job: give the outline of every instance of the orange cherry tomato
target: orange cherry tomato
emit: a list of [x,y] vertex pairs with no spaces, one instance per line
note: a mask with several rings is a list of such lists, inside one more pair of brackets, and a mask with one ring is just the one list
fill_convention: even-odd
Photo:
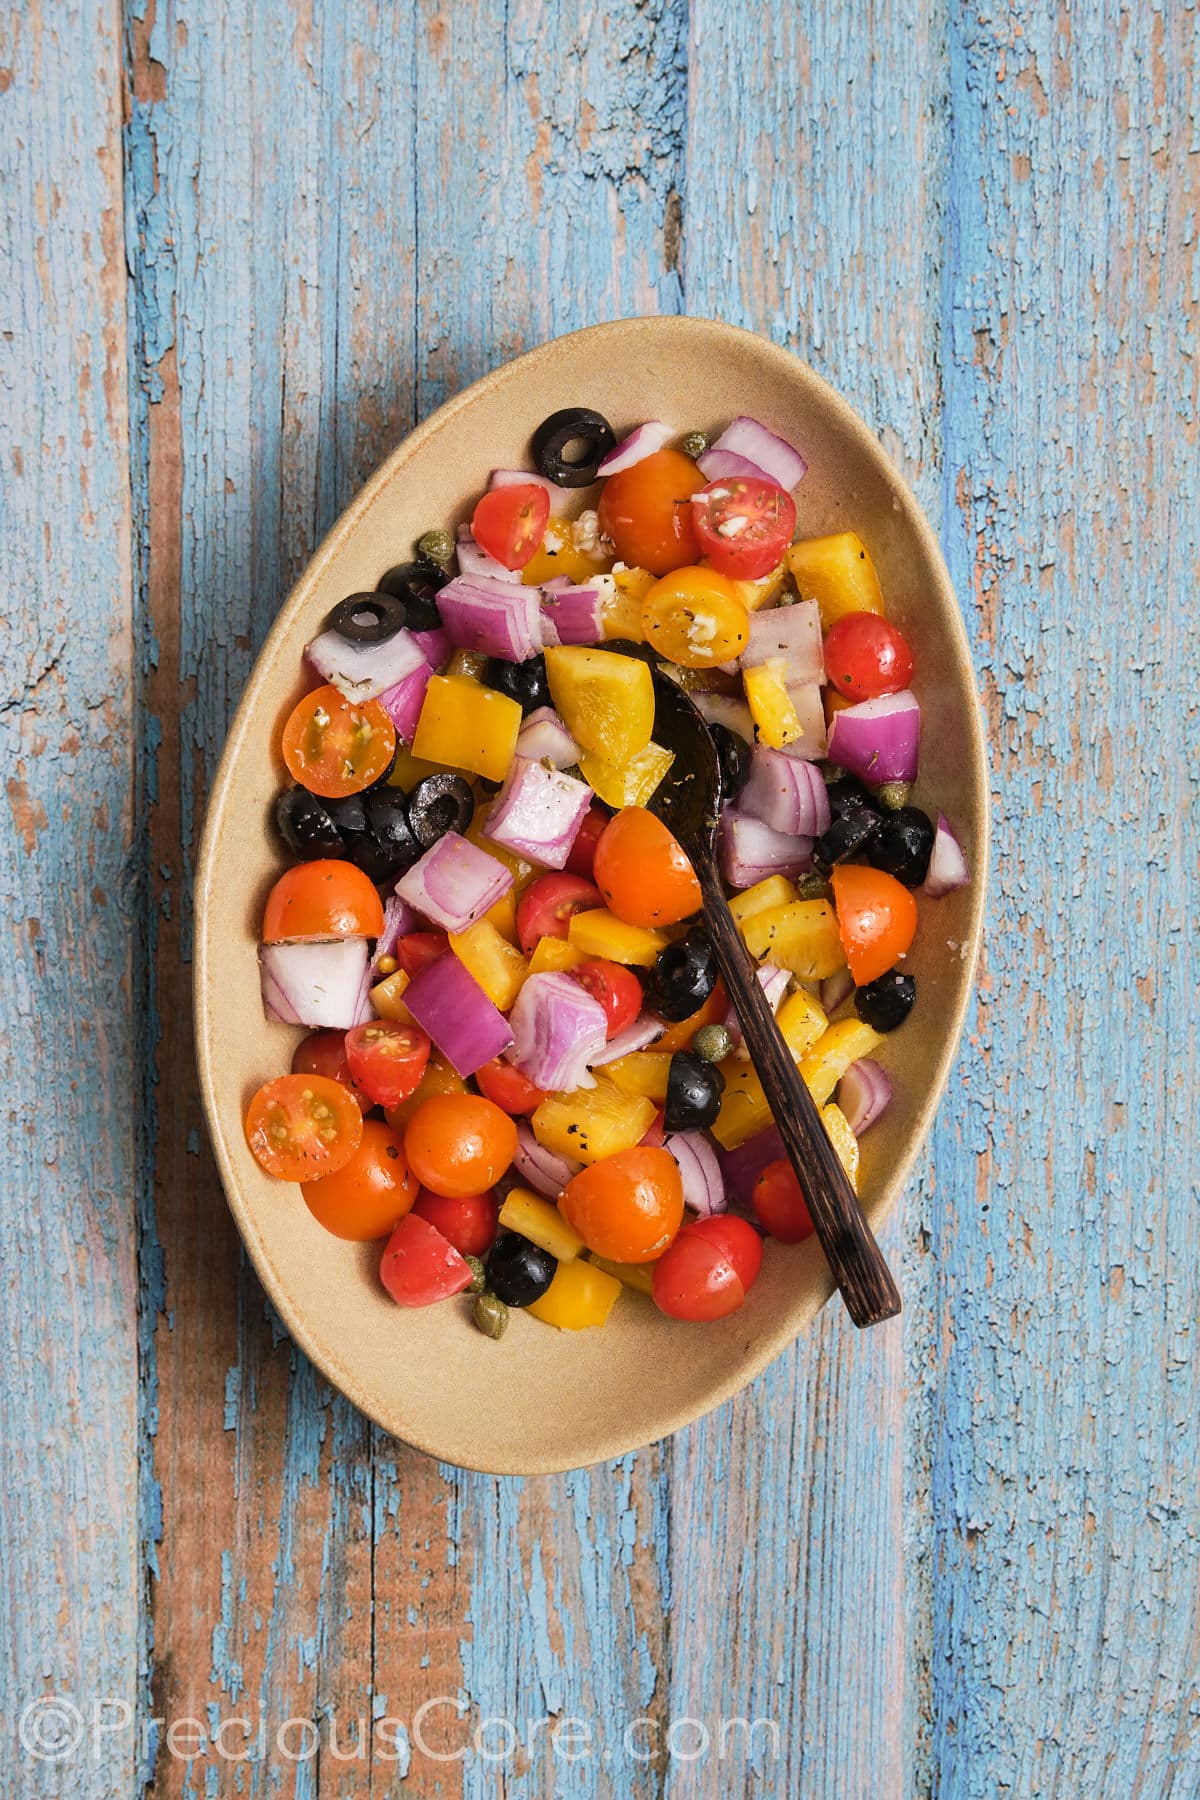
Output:
[[264,912],[261,941],[268,943],[311,938],[376,937],[383,931],[384,909],[376,889],[365,874],[350,863],[334,859],[301,863],[283,873],[270,891]]
[[629,1263],[651,1262],[662,1253],[679,1231],[683,1216],[683,1189],[678,1167],[667,1149],[642,1145],[604,1158],[574,1175],[558,1202],[569,1223],[594,1253],[614,1261]]
[[746,1221],[732,1214],[696,1220],[684,1227],[656,1265],[653,1274],[653,1299],[661,1311],[674,1318],[690,1321],[712,1321],[740,1308],[761,1267],[762,1247],[756,1232]]
[[495,1185],[509,1167],[517,1148],[517,1131],[512,1119],[489,1099],[464,1093],[431,1096],[417,1109],[405,1132],[405,1148],[408,1162],[419,1182],[431,1192],[453,1198],[479,1194]]
[[814,1228],[800,1183],[789,1160],[783,1158],[771,1162],[763,1168],[754,1182],[752,1200],[755,1215],[759,1223],[771,1236],[784,1243],[798,1243],[812,1235]]
[[840,935],[851,974],[858,987],[871,982],[888,972],[910,948],[917,930],[917,904],[911,892],[889,874],[865,866],[846,864],[833,868],[831,879]]
[[410,1211],[417,1196],[417,1185],[410,1175],[399,1138],[382,1120],[365,1119],[359,1148],[340,1169],[321,1179],[302,1182],[302,1194],[311,1213],[331,1234],[348,1241],[371,1241],[389,1234],[397,1222]]
[[265,1171],[284,1180],[303,1182],[334,1174],[352,1158],[361,1143],[364,1121],[358,1104],[351,1090],[330,1077],[311,1074],[289,1074],[265,1083],[252,1098],[244,1124],[246,1141],[256,1160]]
[[654,1041],[649,1047],[656,1051],[674,1051],[688,1048],[694,1034],[706,1024],[723,1024],[729,1011],[729,1000],[722,982],[718,979],[708,999],[695,1013],[685,1020],[667,1025],[662,1036]]
[[749,614],[733,580],[711,568],[681,567],[659,579],[647,593],[642,605],[642,628],[646,640],[659,655],[680,666],[705,669],[737,659],[749,639]]
[[633,568],[642,567],[659,576],[698,560],[700,552],[694,524],[691,495],[705,486],[705,478],[694,462],[677,450],[663,449],[607,479],[598,504],[600,530],[615,544],[617,558]]
[[472,535],[479,546],[509,570],[518,570],[529,562],[541,544],[549,517],[550,497],[545,488],[533,483],[523,483],[491,490],[484,494],[476,505],[471,522]]
[[296,705],[285,724],[281,746],[284,760],[293,779],[323,798],[341,798],[361,791],[386,773],[395,755],[396,737],[394,723],[377,701],[351,703],[331,684],[305,695]]
[[697,912],[701,905],[700,885],[688,857],[661,820],[645,808],[629,806],[616,813],[597,842],[593,874],[607,907],[622,921],[645,928],[675,924]]

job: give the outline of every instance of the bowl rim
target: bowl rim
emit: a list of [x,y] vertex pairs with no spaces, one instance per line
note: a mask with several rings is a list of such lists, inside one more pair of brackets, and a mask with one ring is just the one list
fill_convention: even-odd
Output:
[[454,417],[488,391],[519,378],[523,370],[584,339],[615,344],[646,332],[699,346],[707,340],[774,361],[790,383],[801,380],[890,483],[908,527],[922,544],[950,624],[947,646],[955,683],[975,698],[969,715],[969,789],[979,828],[973,861],[969,926],[959,998],[946,1019],[933,1079],[914,1109],[906,1150],[866,1210],[877,1234],[893,1212],[927,1139],[961,1045],[964,1023],[975,989],[986,905],[990,862],[991,798],[982,704],[963,615],[936,534],[904,475],[851,404],[802,358],[758,333],[723,321],[687,314],[632,316],[595,324],[549,339],[507,360],[444,401],[393,448],[327,531],[290,588],[254,661],[232,718],[208,793],[193,889],[193,1017],[195,1052],[205,1119],[223,1191],[253,1267],[293,1341],[321,1373],[379,1428],[421,1453],[466,1469],[493,1475],[536,1475],[595,1466],[662,1440],[711,1412],[755,1380],[801,1333],[837,1290],[826,1268],[820,1274],[816,1298],[784,1313],[728,1377],[715,1382],[699,1404],[685,1403],[661,1415],[659,1435],[633,1444],[615,1432],[589,1446],[583,1461],[527,1452],[503,1463],[471,1460],[415,1430],[411,1436],[392,1417],[383,1417],[350,1369],[308,1328],[305,1307],[289,1293],[238,1185],[230,1149],[229,1121],[215,1099],[217,1080],[208,1016],[209,917],[206,901],[234,768],[278,645],[290,636],[312,586],[402,467],[417,458]]

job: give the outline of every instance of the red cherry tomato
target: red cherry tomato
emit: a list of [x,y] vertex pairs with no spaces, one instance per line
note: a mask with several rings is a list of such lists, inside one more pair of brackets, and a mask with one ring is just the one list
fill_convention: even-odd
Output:
[[361,1142],[364,1120],[355,1098],[340,1082],[320,1075],[290,1074],[265,1083],[253,1096],[244,1123],[246,1142],[263,1170],[284,1180],[299,1182],[333,1174],[350,1160]]
[[421,1104],[404,1132],[407,1161],[421,1184],[435,1193],[453,1197],[478,1194],[494,1186],[509,1167],[517,1147],[517,1131],[512,1119],[489,1099],[465,1093],[434,1095]]
[[410,1096],[419,1084],[429,1058],[431,1044],[428,1035],[416,1026],[384,1019],[373,1019],[351,1029],[345,1036],[346,1054],[354,1081],[373,1103],[388,1108],[395,1107]]
[[665,1145],[664,1112],[660,1107],[656,1112],[650,1125],[638,1144],[638,1148],[659,1148]]
[[316,1074],[328,1077],[345,1085],[354,1096],[362,1111],[366,1112],[373,1102],[354,1085],[345,1049],[345,1031],[333,1029],[324,1029],[313,1032],[298,1045],[293,1055],[291,1069],[295,1074]]
[[596,846],[595,877],[605,903],[619,919],[634,926],[655,927],[677,923],[697,912],[701,905],[700,885],[687,855],[663,823],[644,807],[628,806],[614,815]]
[[812,1235],[814,1228],[800,1184],[790,1161],[785,1158],[768,1163],[759,1174],[754,1184],[752,1199],[755,1215],[759,1223],[771,1236],[784,1243],[798,1243]]
[[691,497],[695,530],[704,557],[713,568],[732,579],[755,580],[769,573],[779,562],[795,533],[796,505],[783,488],[766,479],[733,477],[714,481]]
[[431,1223],[461,1255],[486,1256],[496,1236],[499,1206],[493,1193],[454,1197],[440,1196],[422,1189],[412,1209],[413,1213]]
[[359,1148],[343,1168],[322,1179],[302,1183],[302,1194],[311,1213],[332,1234],[348,1241],[372,1241],[387,1235],[412,1206],[418,1190],[408,1171],[399,1137],[382,1120],[366,1119]]
[[899,630],[879,615],[867,612],[843,614],[831,627],[824,641],[825,668],[830,682],[851,702],[898,693],[909,686],[914,671],[914,659],[907,641]]
[[704,476],[692,461],[677,450],[665,448],[606,480],[597,506],[601,531],[615,543],[617,557],[631,567],[641,567],[659,576],[696,561],[699,553],[690,496],[704,485]]
[[598,806],[593,805],[585,816],[574,841],[565,868],[566,872],[588,879],[592,878],[596,845],[609,821],[609,814]]
[[483,1095],[509,1115],[518,1116],[530,1113],[546,1098],[546,1094],[510,1063],[498,1057],[476,1071],[474,1077]]
[[392,952],[398,967],[413,978],[449,948],[448,938],[446,932],[436,929],[409,933],[398,940]]
[[471,1284],[472,1271],[462,1256],[439,1230],[426,1219],[410,1212],[400,1221],[389,1238],[380,1266],[381,1281],[393,1299],[404,1307],[422,1307],[463,1291]]
[[633,1022],[641,1013],[644,995],[641,982],[631,969],[606,960],[592,960],[577,965],[568,972],[605,1010],[607,1021],[607,1036],[610,1040]]
[[864,866],[845,863],[832,870],[831,881],[840,935],[852,977],[858,986],[866,985],[888,972],[909,949],[917,932],[917,905],[912,893],[890,874]]
[[611,1154],[574,1175],[559,1200],[560,1209],[584,1242],[596,1254],[619,1262],[640,1263],[655,1260],[675,1236],[683,1218],[683,1189],[677,1164],[665,1148],[639,1146]]
[[533,483],[523,483],[492,490],[484,494],[475,507],[471,524],[472,535],[479,546],[508,569],[517,570],[529,562],[542,543],[549,517],[550,497],[546,489]]
[[295,865],[278,878],[268,896],[263,916],[262,941],[267,943],[314,938],[347,937],[377,937],[383,928],[384,912],[378,893],[366,875],[350,863],[336,859],[322,859]]
[[762,1245],[752,1227],[734,1214],[698,1219],[684,1227],[656,1264],[653,1273],[653,1297],[660,1310],[674,1318],[692,1321],[710,1321],[738,1310],[761,1267]]
[[603,904],[599,890],[589,881],[575,875],[552,873],[538,877],[530,884],[517,904],[516,925],[520,946],[526,955],[530,954],[543,936],[566,939],[570,918],[577,912],[600,908]]

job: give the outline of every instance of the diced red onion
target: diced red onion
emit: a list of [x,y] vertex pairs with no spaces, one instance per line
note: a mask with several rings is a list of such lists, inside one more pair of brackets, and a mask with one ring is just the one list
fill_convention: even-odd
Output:
[[415,1022],[425,1030],[431,1040],[460,1076],[467,1077],[505,1051],[513,1041],[512,1028],[458,957],[448,950],[414,976],[404,991],[404,1003]]
[[333,684],[350,701],[361,704],[393,688],[425,663],[425,657],[409,632],[403,628],[383,643],[373,644],[352,643],[333,630],[323,632],[306,646],[305,655],[311,665],[324,680]]
[[921,712],[915,695],[908,689],[896,694],[874,698],[835,712],[829,732],[829,760],[873,786],[891,782],[912,782],[917,775]]
[[322,941],[297,941],[259,946],[260,978],[264,1012],[269,1019],[316,1028],[349,1029],[370,1013],[366,999],[369,975],[369,956],[366,938],[341,938]]
[[457,833],[450,831],[434,843],[396,883],[395,893],[426,918],[449,932],[462,933],[481,918],[513,884],[513,874],[503,863]]
[[580,752],[579,746],[552,707],[546,706],[537,709],[526,717],[517,738],[516,753],[520,756],[539,762],[548,760],[560,769],[578,764]]
[[663,1033],[665,1028],[663,1021],[655,1015],[644,1013],[631,1024],[607,1041],[600,1053],[592,1057],[591,1068],[602,1067],[622,1057],[645,1049],[655,1042]]
[[420,647],[424,656],[435,671],[440,671],[449,659],[452,646],[448,635],[443,628],[413,631],[409,634]]
[[922,891],[930,897],[940,897],[956,889],[970,885],[970,874],[964,853],[945,815],[939,811],[935,838],[926,879]]
[[588,1066],[605,1045],[607,1020],[604,1007],[565,972],[544,972],[527,977],[509,1015],[514,1040],[507,1058],[536,1086],[545,1091],[567,1091],[595,1085]]
[[555,1200],[574,1175],[579,1172],[582,1164],[559,1156],[540,1145],[527,1121],[520,1121],[517,1126],[517,1147],[513,1165],[526,1182],[540,1194]]
[[698,1130],[668,1135],[663,1146],[677,1163],[682,1181],[684,1204],[702,1218],[727,1212],[728,1208],[725,1185],[717,1152],[706,1134]]
[[548,644],[596,644],[603,635],[603,605],[601,589],[592,584],[575,585],[561,578],[554,578],[542,587],[541,612],[544,641]]
[[392,894],[384,902],[384,925],[382,933],[376,943],[370,966],[370,976],[373,981],[379,971],[379,964],[386,957],[390,957],[401,937],[419,928],[418,916],[408,902],[396,894]]
[[893,1095],[891,1082],[885,1070],[874,1059],[864,1058],[852,1063],[838,1086],[837,1101],[854,1136],[859,1138],[885,1111]]
[[521,585],[520,571],[509,569],[477,544],[468,526],[460,524],[456,539],[456,554],[460,575],[501,580],[511,585]]
[[581,780],[517,754],[513,759],[505,782],[488,814],[483,832],[493,843],[550,869],[564,868],[576,836],[592,801],[592,789]]
[[660,421],[654,420],[642,424],[622,440],[602,459],[597,469],[597,477],[605,478],[623,471],[665,447],[675,434],[674,428]]
[[498,470],[492,470],[489,479],[489,489],[493,489],[521,485],[534,485],[546,491],[549,495],[551,516],[562,516],[569,508],[577,490],[562,487],[537,473],[519,470]]
[[842,968],[823,980],[820,986],[820,999],[821,1005],[827,1016],[831,1016],[853,993],[855,984],[848,968]]
[[751,480],[772,480],[765,470],[744,456],[729,450],[712,446],[697,459],[697,465],[709,483],[719,479],[736,478]]
[[754,1183],[763,1169],[776,1160],[787,1159],[787,1152],[778,1129],[771,1125],[731,1151],[719,1151],[719,1160],[727,1194],[738,1205],[747,1209],[751,1208]]
[[719,833],[722,870],[727,883],[738,890],[749,887],[771,875],[778,874],[791,878],[807,872],[811,865],[812,838],[779,833],[759,820],[726,806],[722,812]]
[[[773,1013],[777,1012],[790,987],[791,979],[789,972],[769,964],[761,964],[757,970],[757,977]],[[744,1038],[740,1019],[735,1008],[731,1005],[723,1022],[735,1051],[742,1047]]]
[[740,735],[749,743],[753,743],[755,732],[753,717],[748,706],[744,701],[733,696],[713,692],[693,691],[692,698],[703,718],[710,724],[720,724]]
[[539,589],[478,576],[459,576],[447,584],[437,595],[437,604],[450,642],[457,646],[520,663],[540,653],[543,646]]
[[821,687],[815,681],[791,685],[787,689],[800,729],[800,736],[783,746],[784,754],[806,760],[818,760],[825,757],[827,748],[826,721]]
[[399,738],[406,744],[411,744],[429,683],[434,671],[430,663],[426,661],[406,675],[401,681],[378,696],[378,701],[391,719]]
[[826,784],[820,771],[809,761],[788,756],[760,743],[752,749],[750,777],[738,798],[738,808],[767,824],[776,832],[811,838],[819,836],[830,827],[830,811]]
[[729,452],[746,458],[787,491],[794,489],[808,470],[808,462],[800,452],[760,422],[746,416],[739,416],[733,420],[712,446],[713,451]]
[[785,660],[783,679],[786,686],[823,680],[824,670],[820,615],[816,602],[800,600],[793,603],[758,610],[750,614],[748,640],[740,660],[743,668],[754,667],[777,658]]

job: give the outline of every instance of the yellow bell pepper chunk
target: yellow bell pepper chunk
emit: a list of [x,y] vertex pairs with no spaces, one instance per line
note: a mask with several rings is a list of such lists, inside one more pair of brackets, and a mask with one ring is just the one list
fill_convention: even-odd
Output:
[[538,941],[529,960],[529,974],[568,971],[588,959],[584,953],[565,939],[545,936]]
[[584,1247],[581,1239],[554,1203],[526,1188],[514,1187],[506,1197],[498,1215],[500,1225],[519,1234],[545,1250],[561,1263],[572,1261]]
[[413,742],[414,755],[447,766],[476,773],[502,782],[511,763],[522,720],[521,706],[516,701],[465,676],[433,676],[428,685]]
[[505,940],[514,945],[517,941],[516,916],[516,894],[514,889],[510,888],[493,905],[484,917]]
[[546,1323],[562,1329],[575,1330],[604,1324],[622,1290],[621,1281],[594,1264],[576,1259],[560,1264],[546,1293],[523,1309]]
[[624,1092],[643,1095],[657,1102],[665,1101],[671,1053],[648,1050],[630,1053],[606,1065],[604,1074]]
[[644,641],[642,625],[642,602],[657,578],[649,571],[636,567],[611,570],[612,592],[602,600],[602,617],[604,638],[638,642]]
[[663,931],[628,924],[604,908],[573,914],[568,924],[569,942],[587,957],[597,957],[629,965],[653,967],[659,953],[670,940]]
[[642,1096],[625,1094],[601,1074],[594,1088],[547,1096],[532,1113],[531,1124],[535,1137],[543,1147],[567,1159],[590,1164],[618,1151],[636,1146],[649,1128],[657,1111],[653,1102]]
[[743,932],[747,921],[758,914],[796,901],[798,895],[794,885],[781,875],[773,875],[736,894],[729,902],[729,910]]
[[496,1007],[504,1013],[513,1005],[529,972],[529,967],[518,949],[504,937],[487,918],[482,918],[465,932],[449,936],[450,947]]
[[409,791],[429,775],[442,772],[441,765],[416,758],[407,746],[399,745],[393,766],[387,777],[387,785]]
[[654,717],[654,695],[650,670],[641,660],[609,651],[581,646],[560,646],[546,649],[545,656],[548,679],[555,708],[580,747],[609,762],[624,763],[644,750],[650,742]]
[[643,1264],[632,1264],[618,1263],[596,1256],[592,1256],[592,1265],[618,1280],[624,1285],[648,1296],[652,1295],[653,1287],[653,1263]]
[[821,980],[845,965],[845,959],[834,908],[825,900],[797,901],[756,914],[746,921],[743,934],[747,949],[758,959],[786,969],[802,980]]
[[822,1122],[855,1192],[858,1193],[859,1146],[845,1116],[837,1106],[831,1103],[821,1109]]
[[612,557],[598,547],[592,551],[576,548],[572,522],[556,517],[548,522],[542,544],[531,560],[521,569],[521,581],[527,585],[539,585],[553,578],[565,576],[574,582],[584,582],[591,576],[609,569]]
[[800,1063],[800,1071],[816,1103],[821,1106],[828,1100],[852,1063],[871,1054],[882,1043],[882,1037],[869,1026],[855,1017],[837,1022],[828,1028],[816,1041]]
[[732,1150],[771,1124],[772,1114],[760,1079],[752,1065],[747,1062],[730,1058],[721,1065],[726,1081],[719,1114],[711,1129],[713,1135],[725,1150]]
[[884,607],[879,580],[872,560],[860,538],[852,531],[794,543],[786,554],[786,560],[801,598],[816,600],[820,611],[822,628],[825,632],[846,613],[864,611],[883,615]]
[[586,751],[581,751],[579,762],[580,773],[600,799],[612,807],[645,806],[674,762],[674,753],[652,742],[644,750],[620,763],[614,763]]
[[401,997],[411,977],[402,969],[398,969],[370,990],[370,999],[378,1016],[397,1022],[411,1023],[411,1016]]
[[815,999],[801,987],[789,995],[782,1003],[776,1015],[776,1022],[794,1060],[799,1063],[820,1040],[828,1028],[826,1014]]
[[765,575],[755,580],[736,580],[734,584],[743,603],[749,611],[755,611],[776,597],[782,589],[787,571],[786,562],[782,557],[777,565]]
[[415,1113],[425,1099],[438,1094],[457,1094],[466,1092],[466,1082],[435,1050],[430,1057],[420,1081],[413,1094],[394,1108],[385,1109],[385,1118],[392,1128],[402,1134]]
[[761,740],[770,747],[780,749],[803,735],[801,724],[785,685],[786,661],[782,658],[773,658],[744,671],[743,682],[747,701]]

